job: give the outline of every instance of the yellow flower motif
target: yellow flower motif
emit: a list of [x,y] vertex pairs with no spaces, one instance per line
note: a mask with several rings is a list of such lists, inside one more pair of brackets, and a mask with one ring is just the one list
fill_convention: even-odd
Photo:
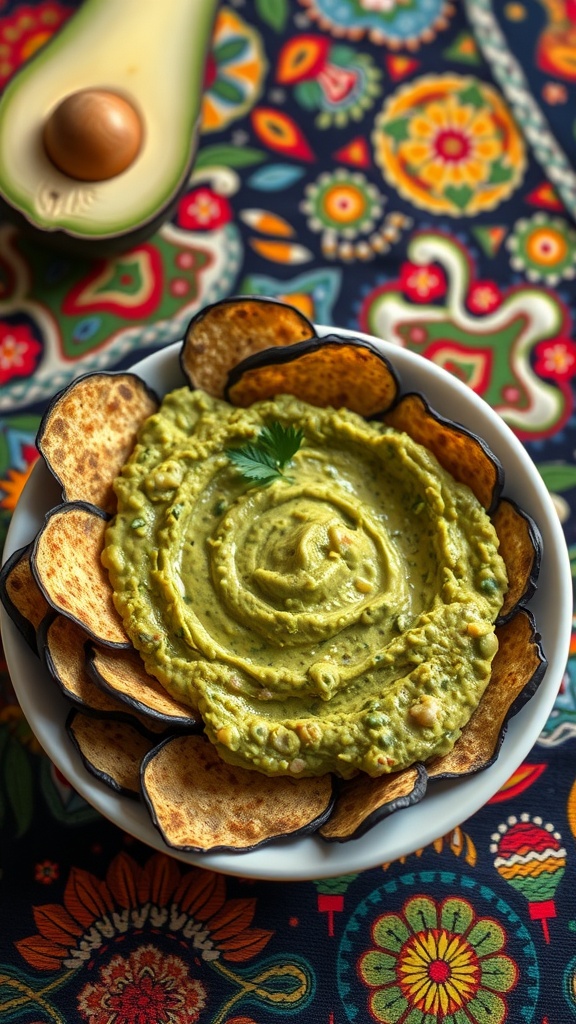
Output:
[[492,209],[509,196],[522,180],[526,164],[525,145],[505,103],[491,86],[475,78],[446,74],[425,76],[401,88],[389,97],[375,123],[373,138],[375,157],[387,182],[404,198],[416,206],[432,212],[461,217]]
[[497,137],[495,125],[482,109],[460,106],[455,97],[450,97],[445,104],[431,103],[424,110],[423,114],[411,120],[409,128],[410,136],[399,148],[400,159],[413,166],[420,179],[439,191],[443,191],[448,185],[468,184],[473,187],[489,178],[492,163],[502,155],[502,141]]
[[479,975],[479,964],[477,954],[463,936],[449,936],[445,931],[431,931],[414,937],[413,943],[405,949],[399,963],[398,980],[404,994],[419,1010],[433,1015],[453,1013],[467,1003],[478,987]]
[[464,1021],[468,1024],[503,1024],[508,1018],[507,994],[517,985],[519,975],[517,963],[506,953],[506,933],[498,921],[488,917],[479,917],[470,903],[457,895],[438,902],[427,895],[415,895],[407,900],[400,913],[392,911],[378,917],[372,927],[373,946],[364,952],[358,960],[358,976],[370,991],[369,1004],[371,1018],[381,1024],[459,1024]]

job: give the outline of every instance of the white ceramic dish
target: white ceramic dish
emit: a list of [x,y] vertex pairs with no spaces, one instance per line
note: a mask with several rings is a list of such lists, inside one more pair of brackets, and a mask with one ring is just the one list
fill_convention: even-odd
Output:
[[[359,839],[345,843],[327,843],[314,836],[276,842],[249,853],[204,855],[176,853],[165,845],[143,805],[114,793],[87,771],[65,733],[65,719],[69,706],[2,609],[2,634],[8,666],[21,707],[43,748],[67,779],[86,800],[119,827],[154,848],[220,872],[269,880],[304,880],[357,872],[403,856],[443,836],[473,814],[497,791],[530,752],[552,708],[566,666],[571,628],[572,582],[564,535],[552,502],[538,472],[520,442],[488,405],[444,370],[410,352],[372,339],[390,359],[400,376],[402,391],[419,390],[437,411],[461,423],[485,439],[504,466],[506,477],[504,492],[532,516],[543,534],[543,555],[538,589],[531,605],[549,665],[537,693],[511,721],[498,759],[490,769],[462,780],[431,784],[423,802],[394,814]],[[61,500],[59,489],[43,464],[37,464],[13,515],[3,558],[34,538],[46,511]],[[133,367],[160,395],[183,383],[178,361],[179,343],[141,361]],[[317,327],[321,336],[335,329]]]

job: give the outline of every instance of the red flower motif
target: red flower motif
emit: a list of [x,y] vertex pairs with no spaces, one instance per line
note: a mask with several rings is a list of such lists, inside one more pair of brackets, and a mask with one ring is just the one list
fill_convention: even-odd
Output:
[[535,349],[535,372],[544,377],[566,380],[576,375],[576,343],[569,338],[557,337],[557,338],[540,342]]
[[30,376],[34,371],[37,364],[37,358],[43,349],[26,325],[12,326],[5,323],[0,325],[0,385],[6,384],[10,380],[17,376]]
[[35,867],[35,879],[36,881],[46,885],[50,884],[58,878],[59,874],[58,864],[48,860],[37,863]]
[[421,303],[429,302],[445,295],[447,287],[445,275],[441,268],[433,264],[425,265],[420,265],[405,261],[401,267],[399,283],[401,289],[410,300]]
[[187,230],[204,231],[213,230],[221,227],[232,219],[232,211],[227,200],[206,186],[201,186],[188,193],[181,199],[178,207],[177,218],[178,224]]
[[86,984],[80,993],[78,1003],[83,1018],[93,1024],[149,1024],[156,1021],[165,1024],[194,1024],[199,1018],[199,1014],[206,1003],[206,990],[201,981],[190,977],[190,966],[181,958],[172,954],[166,955],[151,945],[145,945],[126,956],[116,955],[101,969],[99,982]]
[[480,315],[489,314],[499,307],[502,301],[502,296],[498,287],[493,281],[487,280],[482,281],[477,281],[472,284],[467,295],[467,306],[472,313]]

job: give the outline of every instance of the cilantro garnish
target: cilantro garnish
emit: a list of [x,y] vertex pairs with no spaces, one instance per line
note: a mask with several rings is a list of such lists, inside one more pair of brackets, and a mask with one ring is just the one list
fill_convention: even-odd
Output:
[[286,427],[274,420],[270,425],[263,427],[255,441],[238,448],[225,449],[227,456],[247,479],[256,484],[266,485],[277,479],[285,477],[284,469],[301,446],[303,439],[303,431],[292,426]]

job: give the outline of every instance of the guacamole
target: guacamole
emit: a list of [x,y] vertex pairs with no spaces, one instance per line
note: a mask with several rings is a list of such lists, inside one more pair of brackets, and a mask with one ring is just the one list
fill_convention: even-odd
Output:
[[[158,412],[145,421],[135,448],[115,484],[119,510],[108,528],[103,558],[126,631],[151,674],[177,699],[201,712],[207,734],[225,760],[272,775],[316,775],[332,772],[346,778],[362,771],[374,777],[449,751],[484,693],[497,647],[494,626],[508,584],[492,521],[467,486],[457,483],[427,450],[405,434],[346,410],[315,408],[287,395],[242,409],[184,387],[167,395]],[[256,439],[265,425],[296,425],[304,439],[284,475],[262,487],[246,479],[228,452]]]

